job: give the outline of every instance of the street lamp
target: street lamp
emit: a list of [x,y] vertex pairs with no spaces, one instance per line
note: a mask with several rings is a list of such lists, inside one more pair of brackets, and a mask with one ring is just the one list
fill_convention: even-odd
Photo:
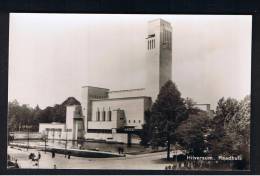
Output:
[[25,127],[26,127],[28,133],[27,136],[27,152],[29,148],[29,138],[30,128],[32,128],[32,126],[27,124]]
[[65,156],[66,158],[67,150],[67,142],[68,138],[67,140],[68,134],[68,132],[72,130],[67,128],[65,130],[66,134],[65,147]]
[[45,144],[45,155],[46,153],[46,144],[48,136],[48,133],[47,135],[46,131],[43,132],[43,137]]

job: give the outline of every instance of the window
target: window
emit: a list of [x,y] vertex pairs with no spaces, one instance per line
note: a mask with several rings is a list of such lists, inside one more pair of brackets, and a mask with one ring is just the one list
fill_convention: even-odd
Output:
[[97,113],[96,117],[97,115],[97,119],[95,120],[100,121],[100,111],[98,109]]
[[106,113],[103,109],[102,114],[102,121],[105,121],[106,117]]
[[155,47],[155,38],[154,40],[154,49]]
[[132,122],[135,123],[135,120]]
[[141,123],[141,120],[139,120],[139,123]]
[[172,37],[172,33],[170,31],[170,37],[169,46],[171,49]]
[[168,36],[169,32],[167,30],[166,33],[166,40],[168,44],[169,38],[169,34]]
[[112,121],[112,113],[110,109],[108,112],[108,121]]
[[128,122],[130,123],[132,121],[129,120]]
[[165,43],[165,29],[163,29],[163,43]]

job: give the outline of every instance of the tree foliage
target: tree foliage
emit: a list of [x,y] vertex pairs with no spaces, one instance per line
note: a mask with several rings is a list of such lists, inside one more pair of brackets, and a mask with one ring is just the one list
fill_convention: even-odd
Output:
[[249,160],[250,140],[250,97],[246,96],[244,99],[239,102],[236,99],[228,98],[227,99],[221,98],[218,103],[215,119],[214,117],[213,122],[213,129],[208,139],[209,141],[211,153],[214,155],[228,155],[226,156],[235,155],[242,155],[244,159],[244,162],[248,164]]
[[188,119],[182,122],[180,126],[176,129],[176,138],[178,142],[182,147],[186,149],[189,154],[196,156],[203,156],[206,149],[205,137],[208,131],[209,127],[209,122],[210,120],[206,112],[197,112],[194,114],[190,114]]
[[49,106],[42,110],[40,109],[38,105],[34,108],[31,107],[27,105],[20,105],[17,100],[8,103],[8,127],[9,131],[21,131],[26,130],[26,125],[28,125],[32,126],[32,131],[37,131],[39,123],[44,123],[59,122],[64,123],[66,119],[66,106],[69,105],[80,105],[79,101],[77,100],[73,97],[68,97],[63,103],[54,105],[54,107]]
[[161,89],[157,98],[157,99],[153,105],[152,105],[150,117],[149,122],[150,120],[150,128],[149,132],[151,136],[151,143],[154,145],[160,146],[164,146],[164,145],[169,138],[172,143],[174,143],[175,139],[175,130],[181,122],[187,118],[186,109],[185,103],[183,98],[181,98],[181,94],[178,90],[176,86],[172,81],[169,81],[165,83],[165,84]]

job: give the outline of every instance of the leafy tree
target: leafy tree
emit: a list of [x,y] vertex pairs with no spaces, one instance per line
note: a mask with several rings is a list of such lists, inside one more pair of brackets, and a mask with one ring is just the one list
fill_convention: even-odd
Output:
[[237,168],[248,169],[249,167],[250,144],[250,110],[251,112],[250,103],[250,98],[251,97],[247,96],[242,100],[238,103],[239,108],[238,112],[233,116],[229,123],[225,126],[225,130],[230,138],[232,139],[233,143],[232,150],[233,148],[234,153],[241,154],[243,159],[244,160],[240,162],[240,164],[236,166]]
[[225,155],[229,156],[234,153],[233,146],[233,141],[226,130],[225,130],[229,123],[230,122],[231,122],[233,117],[238,113],[239,109],[239,103],[236,99],[230,98],[229,97],[226,101],[224,97],[222,97],[218,102],[218,104],[216,110],[216,115],[213,120],[212,123],[212,131],[208,137],[209,145],[209,147],[211,154],[215,156],[220,155]]
[[238,155],[243,154],[243,167],[248,167],[249,160],[250,136],[250,97],[246,96],[242,101],[238,101],[234,99],[230,98],[227,99],[221,98],[218,103],[215,119],[214,117],[213,122],[213,129],[211,133],[208,138],[212,155],[225,155],[229,156],[232,155]]
[[42,110],[40,109],[38,105],[34,108],[32,108],[27,105],[20,105],[17,100],[8,103],[8,130],[11,131],[15,131],[26,130],[26,125],[31,125],[33,131],[38,131],[38,129],[39,123],[43,123],[60,122],[64,123],[66,120],[66,106],[69,105],[80,105],[79,101],[77,100],[73,97],[70,97],[60,104],[56,104],[53,108],[49,106]]
[[141,140],[140,144],[146,146],[148,146],[150,143],[152,133],[151,118],[151,114],[150,110],[146,110],[148,111],[145,111],[145,115],[144,117],[145,123],[142,125],[143,129],[140,136]]
[[200,110],[199,109],[195,107],[196,102],[191,98],[187,97],[185,100],[185,104],[187,111],[188,114],[197,114]]
[[175,135],[175,130],[180,124],[183,120],[187,119],[187,115],[185,103],[183,98],[181,98],[181,94],[178,90],[176,86],[173,82],[169,80],[165,84],[161,89],[157,98],[151,109],[150,125],[152,130],[154,130],[151,135],[152,136],[151,143],[154,145],[161,146],[165,146],[165,143],[167,143],[168,150],[167,151],[167,159],[169,159],[169,155],[170,145],[171,143],[175,143],[176,140]]
[[183,122],[178,127],[176,130],[176,138],[179,144],[187,150],[189,154],[191,154],[195,156],[200,156],[204,155],[204,151],[206,148],[205,137],[208,131],[209,127],[208,125],[210,120],[206,112],[199,112],[201,113],[191,114],[188,119]]

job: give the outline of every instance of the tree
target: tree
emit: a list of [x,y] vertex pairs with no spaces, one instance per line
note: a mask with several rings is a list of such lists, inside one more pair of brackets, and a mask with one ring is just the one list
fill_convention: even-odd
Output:
[[209,127],[208,125],[210,120],[206,112],[199,112],[201,113],[191,114],[188,119],[181,123],[176,130],[176,138],[179,144],[188,151],[189,154],[196,156],[200,156],[204,155],[204,151],[206,148],[205,138],[207,134]]
[[151,114],[150,110],[146,110],[148,111],[145,111],[144,119],[145,123],[142,125],[143,129],[140,136],[141,140],[140,144],[146,146],[148,146],[150,143],[151,138],[152,134],[151,118]]
[[235,99],[231,98],[226,99],[222,98],[219,100],[217,108],[216,115],[213,120],[213,129],[211,133],[208,138],[210,146],[210,150],[211,154],[216,156],[219,155],[228,155],[226,156],[234,155],[238,155],[243,154],[243,167],[248,168],[249,159],[250,139],[250,98],[251,97],[247,96],[240,102]]
[[188,114],[197,114],[200,110],[199,109],[195,107],[196,102],[191,98],[187,97],[185,100],[185,104],[187,111]]
[[59,122],[64,123],[66,120],[66,106],[69,105],[80,105],[79,101],[77,100],[73,97],[70,97],[60,104],[56,104],[53,108],[49,106],[42,110],[38,105],[34,108],[24,104],[25,105],[20,105],[17,100],[8,103],[8,131],[25,130],[27,124],[32,126],[31,130],[36,131],[38,131],[39,123],[44,123]]
[[152,106],[151,111],[150,123],[151,129],[155,130],[157,130],[151,133],[152,138],[151,139],[151,143],[154,145],[161,146],[165,146],[166,141],[167,143],[167,159],[169,159],[170,145],[171,143],[175,143],[176,139],[175,138],[175,129],[179,126],[181,122],[187,118],[187,114],[185,105],[184,100],[185,99],[181,98],[181,94],[178,90],[176,86],[173,82],[169,80],[165,84],[160,90],[159,94],[156,101],[155,102]]
[[17,100],[12,101],[14,102],[9,102],[8,105],[8,127],[9,131],[21,130],[25,130],[26,126],[26,125],[30,124],[30,125],[32,124],[33,110],[32,108],[27,105],[23,104],[24,105],[20,105]]
[[233,144],[232,148],[234,152],[234,153],[241,154],[243,159],[236,167],[242,169],[243,169],[249,168],[249,164],[250,146],[250,110],[251,112],[250,103],[250,96],[247,96],[242,100],[238,103],[239,109],[237,113],[233,116],[229,123],[225,126],[225,130],[233,142]]
[[217,123],[219,123],[220,126],[223,126],[224,129],[226,125],[227,125],[238,112],[239,110],[239,102],[235,99],[231,98],[227,98],[227,100],[223,99],[225,98],[223,96],[219,101],[216,110],[216,115],[215,119]]
[[230,98],[225,99],[223,96],[218,102],[218,104],[216,110],[216,115],[213,120],[212,123],[212,131],[208,137],[209,145],[209,147],[211,154],[215,156],[220,155],[225,155],[230,156],[230,154],[234,154],[233,145],[234,142],[230,136],[227,130],[228,125],[232,120],[239,110],[239,103],[236,99]]

